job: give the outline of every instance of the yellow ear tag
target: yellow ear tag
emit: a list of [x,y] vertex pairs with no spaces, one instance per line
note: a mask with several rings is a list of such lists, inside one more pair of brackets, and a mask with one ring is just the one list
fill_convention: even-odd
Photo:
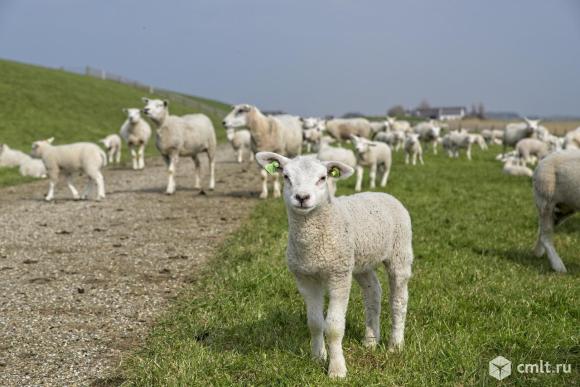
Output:
[[341,173],[339,168],[337,167],[332,167],[329,173],[330,176],[334,178],[337,178],[341,176]]
[[263,168],[271,175],[272,175],[277,172],[277,171],[280,166],[281,165],[277,162],[279,161],[272,161],[272,162],[268,164]]

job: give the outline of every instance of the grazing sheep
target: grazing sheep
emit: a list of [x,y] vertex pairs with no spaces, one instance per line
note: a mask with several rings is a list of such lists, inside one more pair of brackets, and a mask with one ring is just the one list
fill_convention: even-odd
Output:
[[480,134],[469,134],[469,140],[471,144],[477,144],[480,148],[482,150],[487,150],[488,146],[486,141],[484,137]]
[[251,149],[251,136],[250,131],[246,129],[236,130],[233,128],[227,128],[226,133],[227,139],[236,153],[237,157],[237,162],[242,164],[243,160],[243,154],[248,152],[249,156],[249,160],[253,162],[254,154]]
[[349,118],[345,119],[332,119],[325,122],[325,125],[327,133],[339,141],[343,141],[350,140],[352,135],[369,139],[371,136],[371,126],[369,121],[364,118]]
[[0,167],[16,167],[20,165],[24,162],[30,159],[30,156],[18,150],[11,149],[7,144],[0,144]]
[[[246,104],[234,105],[231,112],[224,119],[222,124],[226,127],[235,127],[233,128],[245,127],[250,130],[252,142],[252,149],[255,153],[259,151],[271,151],[290,156],[292,157],[300,154],[302,145],[302,125],[298,117],[287,115],[271,116],[267,116],[261,113],[257,107]],[[261,171],[262,181],[262,190],[259,197],[264,199],[268,197],[268,174],[263,170]],[[273,197],[281,197],[278,174],[273,174]]]
[[[116,134],[112,134],[98,141],[103,144],[107,151],[108,161],[109,164],[112,164],[113,162],[120,163],[121,159],[121,138]],[[135,162],[134,164],[134,170],[135,168]]]
[[422,147],[420,142],[420,138],[419,134],[415,133],[408,133],[406,137],[404,146],[405,156],[405,164],[409,164],[409,157],[412,156],[412,165],[416,165],[417,155],[419,158],[419,162],[423,165],[424,163],[422,155]]
[[209,190],[215,189],[215,170],[216,138],[213,124],[205,114],[192,114],[181,116],[169,115],[168,101],[143,98],[145,105],[143,113],[152,120],[157,127],[156,140],[156,145],[168,168],[168,181],[166,193],[173,194],[176,188],[174,175],[180,157],[192,157],[194,164],[195,172],[195,189],[201,189],[200,178],[201,161],[198,156],[202,153],[207,153],[210,173],[209,184]]
[[389,175],[392,161],[391,148],[385,143],[371,141],[357,136],[352,135],[351,138],[353,142],[357,159],[357,165],[356,170],[357,174],[356,178],[355,191],[360,192],[362,188],[362,183],[364,170],[363,167],[369,167],[370,189],[374,189],[375,187],[376,174],[379,167],[383,167],[383,175],[381,179],[380,186],[385,188]]
[[485,129],[481,131],[481,135],[482,135],[488,145],[492,145],[493,144],[498,145],[502,145],[503,141],[504,131],[495,129],[493,130],[489,129]]
[[47,178],[47,173],[46,168],[42,160],[30,158],[21,163],[19,167],[19,172],[21,176],[39,178]]
[[[373,268],[382,262],[389,274],[390,300],[392,324],[388,350],[399,351],[403,349],[408,297],[408,282],[411,276],[413,256],[411,219],[407,210],[396,198],[385,193],[363,193],[335,198],[330,193],[326,183],[328,177],[347,178],[353,173],[353,168],[337,161],[323,162],[310,157],[298,157],[291,160],[275,153],[261,152],[256,155],[257,162],[264,168],[276,167],[285,177],[284,196],[288,219],[288,246],[286,252],[288,267],[295,277],[298,289],[304,298],[306,305],[308,326],[311,334],[311,353],[314,358],[324,361],[329,357],[328,374],[330,378],[345,378],[347,371],[342,346],[349,295],[353,276],[361,286],[365,307],[365,331],[364,346],[372,348],[377,347],[380,337],[381,285]],[[328,308],[325,319],[324,313],[325,293],[329,296]],[[326,349],[324,335],[328,341],[328,356]]]
[[411,131],[411,126],[409,122],[404,120],[399,120],[394,117],[391,117],[387,115],[386,117],[386,121],[387,129],[389,129],[393,131],[400,131],[404,133],[410,131]]
[[568,133],[567,133],[564,139],[564,143],[563,148],[566,149],[580,149],[580,127]]
[[430,143],[432,144],[433,154],[437,155],[437,147],[439,136],[440,138],[441,128],[432,120],[428,122],[423,122],[416,125],[414,129],[415,133],[419,134],[419,138],[421,142]]
[[540,161],[533,177],[534,196],[539,216],[539,228],[538,237],[534,252],[539,257],[547,252],[551,266],[555,271],[565,273],[566,269],[553,244],[552,237],[554,227],[560,224],[571,215],[580,210],[580,150],[573,149],[552,153]]
[[[319,150],[317,156],[318,159],[324,161],[338,161],[343,163],[354,169],[357,163],[356,157],[353,151],[349,149],[343,148],[333,147],[329,145],[329,141],[330,137],[324,137],[321,141]],[[331,176],[328,180],[329,188],[332,195],[334,195],[336,188],[334,179]]]
[[512,157],[506,157],[504,161],[503,172],[506,174],[514,176],[525,176],[532,177],[533,171],[529,168],[521,164],[519,158],[511,156]]
[[532,158],[533,155],[538,161],[549,154],[549,150],[547,144],[537,139],[531,138],[526,138],[519,141],[516,145],[516,150],[517,154],[520,159],[525,164],[533,164],[536,162]]
[[[132,166],[134,170],[140,169],[144,169],[145,165],[144,158],[144,151],[147,145],[151,135],[151,126],[141,117],[139,109],[133,108],[123,109],[123,112],[126,113],[127,117],[120,130],[120,134],[127,144],[130,150],[132,158]],[[203,123],[204,127],[207,126],[207,122]],[[210,129],[213,131],[213,124]],[[153,118],[153,122],[157,122]],[[204,130],[209,131],[209,129]]]
[[41,158],[47,170],[47,174],[50,180],[49,185],[49,190],[45,198],[48,202],[54,198],[54,189],[61,171],[66,177],[68,186],[75,200],[80,198],[78,192],[72,183],[72,176],[74,172],[82,172],[87,175],[89,179],[84,192],[81,198],[86,199],[95,183],[97,187],[97,200],[105,199],[105,194],[104,179],[99,169],[107,165],[107,156],[100,147],[95,144],[83,142],[63,145],[52,145],[54,138],[37,141],[32,144],[32,157]]
[[509,146],[513,147],[522,139],[534,136],[534,135],[538,129],[540,120],[531,120],[524,118],[525,123],[508,123],[504,131],[503,144],[505,154],[505,148]]

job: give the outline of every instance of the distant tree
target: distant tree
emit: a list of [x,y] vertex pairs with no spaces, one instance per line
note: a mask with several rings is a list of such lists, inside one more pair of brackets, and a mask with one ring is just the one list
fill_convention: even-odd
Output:
[[353,118],[364,117],[364,114],[363,114],[359,112],[348,112],[344,114],[343,113],[342,118]]
[[480,101],[477,107],[477,116],[481,119],[485,119],[486,116],[484,104],[481,102]]
[[405,108],[401,105],[396,105],[388,109],[387,114],[388,115],[392,117],[394,116],[397,117],[404,116],[405,114]]
[[418,106],[418,109],[430,109],[431,107],[431,106],[427,99],[424,98],[420,103]]

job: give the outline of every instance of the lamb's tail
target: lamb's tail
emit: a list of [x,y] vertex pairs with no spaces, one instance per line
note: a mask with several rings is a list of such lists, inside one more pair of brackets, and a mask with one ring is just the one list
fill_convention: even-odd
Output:
[[107,165],[107,156],[105,152],[104,152],[101,148],[99,153],[102,161],[102,167],[108,166]]

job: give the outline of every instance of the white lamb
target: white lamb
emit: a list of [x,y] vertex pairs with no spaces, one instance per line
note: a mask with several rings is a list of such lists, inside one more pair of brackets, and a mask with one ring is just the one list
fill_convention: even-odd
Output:
[[303,131],[303,140],[306,147],[306,152],[318,151],[320,145],[320,141],[325,130],[325,121],[321,119],[317,118],[309,117],[311,118],[301,118],[302,125]]
[[54,138],[49,139],[37,141],[32,144],[32,155],[37,158],[41,158],[46,168],[49,179],[49,190],[45,198],[48,202],[54,198],[54,189],[61,171],[66,177],[68,186],[75,200],[80,198],[78,192],[72,183],[72,177],[74,172],[81,172],[87,175],[89,179],[84,192],[81,198],[86,199],[92,188],[95,183],[97,187],[97,201],[105,198],[104,178],[99,170],[107,164],[107,156],[97,144],[82,142],[63,145],[52,145]]
[[521,161],[525,164],[534,164],[536,160],[540,160],[549,154],[549,149],[547,144],[537,139],[531,138],[526,138],[519,141],[516,145],[516,151]]
[[417,124],[414,128],[414,132],[418,134],[420,141],[424,142],[428,144],[430,143],[432,144],[433,154],[437,155],[437,144],[438,146],[441,131],[441,127],[436,124],[434,120],[430,120],[430,121]]
[[481,134],[485,140],[488,145],[493,145],[491,144],[500,145],[503,143],[503,139],[504,133],[502,130],[492,129],[485,129],[481,131]]
[[[413,256],[411,219],[407,210],[397,199],[385,193],[364,193],[335,198],[330,195],[326,182],[328,177],[348,178],[354,170],[341,162],[323,162],[311,157],[298,157],[291,160],[275,153],[261,152],[256,155],[258,163],[269,170],[274,166],[285,177],[284,196],[288,219],[288,246],[286,252],[288,267],[295,277],[298,288],[306,303],[308,325],[311,336],[311,354],[316,359],[326,362],[327,356],[324,335],[328,341],[328,375],[332,378],[345,378],[347,371],[342,346],[348,302],[353,276],[360,285],[364,296],[366,329],[363,345],[372,348],[376,347],[380,338],[380,318],[382,290],[374,268],[382,262],[389,274],[391,316],[392,320],[389,347],[391,351],[402,350],[404,343],[404,333],[408,299],[408,282],[411,276]],[[326,319],[324,315],[325,295],[327,291],[329,299]]]
[[362,183],[364,171],[363,167],[369,167],[369,171],[370,189],[375,189],[376,183],[375,184],[377,170],[381,167],[383,170],[383,175],[379,186],[384,187],[386,186],[392,162],[392,156],[390,147],[384,143],[371,141],[354,135],[351,137],[357,158],[357,165],[356,170],[357,174],[356,178],[355,191],[360,192],[362,188]]
[[386,121],[387,129],[389,129],[393,131],[400,131],[404,133],[405,133],[412,130],[411,126],[409,122],[404,120],[399,120],[395,118],[397,117],[391,117],[387,115],[386,117]]
[[552,268],[558,272],[567,272],[565,267],[553,244],[552,237],[554,227],[560,224],[571,215],[580,210],[580,150],[571,149],[553,153],[541,160],[534,174],[533,181],[535,201],[539,215],[539,227],[538,238],[535,248],[535,254],[539,257],[547,253]]
[[[141,117],[139,109],[133,108],[128,109],[123,109],[123,112],[126,113],[127,117],[120,130],[120,134],[127,144],[130,150],[132,158],[132,166],[134,170],[140,169],[144,169],[145,165],[144,158],[144,152],[151,135],[151,126]],[[157,123],[156,119],[152,118],[152,120]],[[206,121],[204,124],[207,125]]]
[[0,144],[0,167],[16,167],[20,165],[24,162],[30,159],[30,156],[21,151],[12,149],[6,144]]
[[[103,144],[107,151],[108,161],[109,164],[116,163],[120,163],[121,159],[121,138],[116,134],[112,134],[98,141]],[[134,167],[135,169],[135,162]]]
[[510,156],[512,157],[506,157],[504,161],[503,172],[508,175],[515,176],[525,176],[532,177],[533,171],[529,168],[524,165],[521,165],[520,159],[517,157]]
[[214,127],[209,118],[203,114],[192,114],[181,116],[169,115],[168,101],[143,99],[145,106],[143,110],[144,114],[152,120],[157,127],[156,140],[156,146],[163,157],[168,169],[168,181],[166,193],[173,194],[176,188],[175,177],[176,168],[180,157],[192,157],[194,164],[195,172],[195,189],[201,189],[200,176],[201,162],[198,155],[205,152],[208,156],[210,177],[209,181],[209,189],[213,190],[215,186],[215,171],[216,139]]
[[405,156],[405,164],[409,164],[409,158],[411,155],[412,161],[412,165],[416,165],[417,156],[422,166],[424,163],[422,155],[422,147],[419,134],[409,132],[406,137],[404,146]]
[[21,176],[39,178],[47,178],[47,173],[46,168],[42,160],[30,158],[21,163],[19,167],[19,172]]
[[242,163],[244,158],[243,155],[247,152],[250,161],[254,161],[254,154],[251,149],[251,135],[249,130],[245,129],[237,130],[233,128],[226,128],[226,136],[228,141],[236,153],[237,157],[237,162]]

